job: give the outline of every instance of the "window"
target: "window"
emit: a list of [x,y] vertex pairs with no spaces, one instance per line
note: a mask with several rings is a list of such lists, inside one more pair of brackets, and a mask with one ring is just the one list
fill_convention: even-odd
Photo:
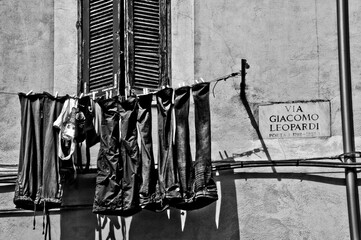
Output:
[[94,91],[101,95],[107,90],[112,90],[119,94],[123,94],[127,86],[135,92],[140,92],[145,88],[152,90],[158,89],[161,85],[169,84],[170,52],[169,30],[170,8],[170,0],[82,0],[80,3],[80,22],[81,30],[79,35],[81,39],[80,44],[80,77],[79,92],[89,93]]

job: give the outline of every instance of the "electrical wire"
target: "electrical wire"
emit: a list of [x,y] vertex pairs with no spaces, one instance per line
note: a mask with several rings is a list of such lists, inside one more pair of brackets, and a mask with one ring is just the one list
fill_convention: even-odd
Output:
[[[354,162],[348,163],[343,161],[343,158],[350,157],[357,158],[361,158],[361,152],[354,152],[350,153],[341,154],[336,156],[324,157],[303,158],[295,159],[273,160],[270,161],[266,160],[255,160],[241,161],[237,161],[233,158],[228,158],[224,160],[212,162],[212,170],[227,170],[239,168],[245,168],[268,167],[273,167],[277,166],[281,167],[290,167],[295,166],[314,167],[337,168],[351,169],[361,168],[361,162]],[[331,162],[326,160],[338,160],[341,162]]]

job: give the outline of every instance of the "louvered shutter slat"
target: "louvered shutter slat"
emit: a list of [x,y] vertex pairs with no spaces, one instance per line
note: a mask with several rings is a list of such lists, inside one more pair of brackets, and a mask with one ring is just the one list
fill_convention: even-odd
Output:
[[102,21],[102,19],[106,19],[107,17],[111,17],[112,19],[112,15],[113,11],[112,9],[108,9],[103,12],[100,12],[94,15],[92,15],[92,21],[95,23],[99,21]]
[[134,79],[133,88],[138,89],[146,88],[155,89],[159,88],[160,76],[160,5],[159,0],[155,0],[151,1],[147,0],[134,0],[133,5],[133,11],[134,53]]
[[158,78],[141,73],[137,74],[139,73],[134,74],[140,79],[148,81],[148,83],[158,83]]
[[113,59],[114,53],[113,40],[114,42],[113,30],[114,20],[113,18],[114,0],[90,0],[89,15],[89,25],[90,43],[89,50],[90,48],[89,57],[89,91],[105,88],[113,85]]
[[92,63],[96,64],[97,62],[110,61],[113,55],[112,53],[108,54],[106,53],[102,53],[94,56],[93,57],[91,60]]

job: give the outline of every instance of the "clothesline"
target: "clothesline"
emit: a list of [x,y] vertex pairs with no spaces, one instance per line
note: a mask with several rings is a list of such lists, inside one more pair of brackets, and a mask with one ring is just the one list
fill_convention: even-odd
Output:
[[[240,71],[236,72],[234,72],[230,74],[220,77],[214,79],[206,82],[213,83],[213,82],[217,83],[213,86],[212,92],[214,96],[214,90],[219,81],[225,81],[230,78],[236,77],[241,75],[243,73]],[[0,96],[1,94],[6,95],[18,95],[18,92],[14,92],[0,91]],[[181,86],[187,86],[191,87],[195,85],[200,83],[205,82],[201,77],[200,80],[195,80],[196,83],[188,85],[184,85],[184,84]],[[93,95],[99,91],[95,91],[87,94],[79,95],[79,98],[83,97],[81,96],[86,96]],[[156,92],[145,93],[148,94],[155,94],[159,91],[154,91]],[[74,95],[72,96],[68,96],[71,97],[77,98],[78,97]],[[108,91],[111,89],[104,89],[104,91]],[[30,94],[32,93],[32,89],[31,91],[27,93]],[[144,94],[138,94],[138,96],[142,95]],[[57,93],[54,94],[57,95]]]
[[10,92],[0,91],[0,94],[9,95],[18,95],[18,93],[12,92]]
[[[213,87],[212,92],[214,96],[214,90],[219,81],[225,81],[230,78],[236,77],[242,75],[242,71],[237,71],[239,72],[234,72],[230,74],[213,79],[209,81],[204,81],[203,78],[198,79],[200,80],[195,80],[195,83],[193,84],[189,84],[187,85],[183,83],[184,84],[179,84],[179,87],[186,87],[184,86],[190,87],[194,86],[198,84],[208,82],[206,83],[211,83],[215,82],[215,84]],[[145,92],[142,94],[135,94],[136,96],[140,96],[150,94],[156,94],[156,93],[161,90],[156,90],[158,91],[150,92]],[[165,87],[169,87],[169,85],[165,86],[163,86],[163,90]]]

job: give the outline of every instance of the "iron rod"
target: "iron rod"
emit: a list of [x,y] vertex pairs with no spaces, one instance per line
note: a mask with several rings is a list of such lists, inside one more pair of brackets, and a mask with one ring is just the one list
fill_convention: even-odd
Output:
[[[351,72],[350,59],[349,27],[348,4],[348,0],[337,0],[337,21],[338,43],[339,71],[340,92],[342,125],[343,141],[343,148],[345,153],[354,152],[355,148],[354,137],[353,114],[352,99]],[[349,218],[350,238],[353,240],[360,240],[360,212],[358,191],[357,184],[357,174],[355,169],[345,169],[346,186],[348,213]],[[345,158],[345,163],[350,163],[355,162],[355,158],[351,156]]]

